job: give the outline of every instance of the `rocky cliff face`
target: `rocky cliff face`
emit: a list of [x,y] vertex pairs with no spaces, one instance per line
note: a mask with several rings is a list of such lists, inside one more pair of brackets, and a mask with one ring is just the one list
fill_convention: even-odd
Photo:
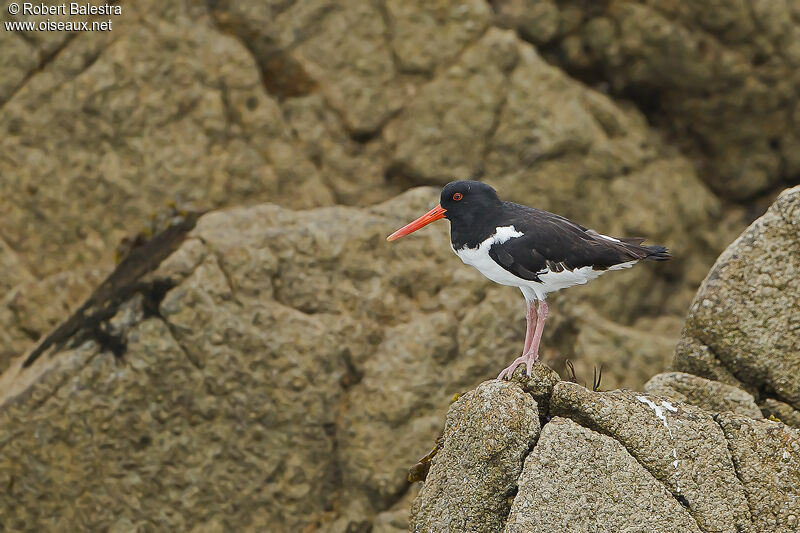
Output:
[[608,352],[606,347],[618,346],[648,362],[607,373],[608,384],[638,386],[669,361],[686,306],[717,253],[732,239],[741,224],[705,186],[705,177],[640,111],[574,79],[543,59],[550,57],[511,31],[501,31],[501,2],[362,2],[358,1],[165,3],[145,0],[125,4],[112,33],[1,33],[0,44],[15,60],[2,67],[0,133],[0,209],[4,214],[0,237],[0,262],[7,273],[0,282],[0,370],[44,335],[87,296],[95,284],[113,269],[111,249],[126,235],[136,234],[151,214],[170,199],[204,208],[271,202],[294,209],[340,204],[365,206],[386,200],[415,185],[439,185],[452,178],[483,175],[509,198],[556,211],[609,234],[642,234],[679,252],[672,264],[606,277],[600,286],[574,289],[559,307],[572,309],[586,320],[558,342],[548,343],[557,367],[570,357],[584,374]]
[[618,0],[589,4],[578,0],[495,0],[500,22],[517,30],[520,35],[543,49],[548,59],[589,84],[601,85],[613,94],[633,101],[704,169],[700,174],[713,189],[727,198],[746,200],[782,183],[795,183],[800,167],[800,131],[796,117],[800,75],[800,12],[795,2],[762,0],[747,2],[651,2],[643,0]]

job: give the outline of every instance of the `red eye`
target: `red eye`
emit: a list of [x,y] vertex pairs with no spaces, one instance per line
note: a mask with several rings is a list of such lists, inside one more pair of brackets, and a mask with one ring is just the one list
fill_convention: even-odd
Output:
[[461,193],[457,192],[453,194],[452,198],[456,201],[460,201],[463,197],[463,196]]

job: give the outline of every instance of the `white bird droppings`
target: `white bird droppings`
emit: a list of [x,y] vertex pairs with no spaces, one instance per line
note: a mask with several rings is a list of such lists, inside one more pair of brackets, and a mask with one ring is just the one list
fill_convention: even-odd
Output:
[[[636,396],[637,400],[645,404],[653,410],[657,418],[659,418],[667,429],[670,439],[674,441],[673,434],[669,425],[667,419],[664,409],[674,413],[678,413],[678,408],[674,406],[668,401],[662,401],[660,406],[649,399],[645,396]],[[676,492],[680,493],[681,491],[680,484],[677,471],[679,462],[677,455],[677,449],[673,445],[672,453],[673,459],[672,464],[675,470]]]
[[[662,421],[664,425],[668,430],[671,439],[673,436],[662,407],[659,406],[644,396],[636,396],[637,400],[649,406],[655,413],[658,418]],[[662,406],[667,403],[672,410],[678,411],[666,402],[662,402]]]

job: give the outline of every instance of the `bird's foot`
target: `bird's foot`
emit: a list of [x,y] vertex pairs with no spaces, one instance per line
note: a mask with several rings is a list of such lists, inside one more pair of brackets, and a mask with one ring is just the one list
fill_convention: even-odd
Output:
[[516,367],[522,364],[527,363],[527,359],[524,355],[517,358],[507,367],[501,371],[497,378],[498,381],[501,381],[507,378],[510,380]]
[[506,379],[510,380],[517,366],[524,364],[526,365],[526,373],[529,377],[531,374],[533,365],[537,358],[537,354],[531,353],[530,352],[517,358],[497,376],[497,380],[500,381]]
[[530,351],[527,355],[526,366],[526,375],[531,376],[534,363],[538,360],[538,354]]

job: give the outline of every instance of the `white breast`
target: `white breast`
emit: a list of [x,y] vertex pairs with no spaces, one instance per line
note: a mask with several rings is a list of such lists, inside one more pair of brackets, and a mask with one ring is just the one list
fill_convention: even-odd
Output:
[[510,239],[523,236],[523,233],[516,230],[514,226],[497,227],[495,233],[479,244],[477,248],[469,248],[465,246],[457,250],[453,248],[453,250],[456,254],[464,263],[472,266],[479,270],[485,277],[499,284],[519,287],[530,282],[516,276],[503,268],[492,259],[489,255],[489,249],[493,244],[498,243],[502,244]]

